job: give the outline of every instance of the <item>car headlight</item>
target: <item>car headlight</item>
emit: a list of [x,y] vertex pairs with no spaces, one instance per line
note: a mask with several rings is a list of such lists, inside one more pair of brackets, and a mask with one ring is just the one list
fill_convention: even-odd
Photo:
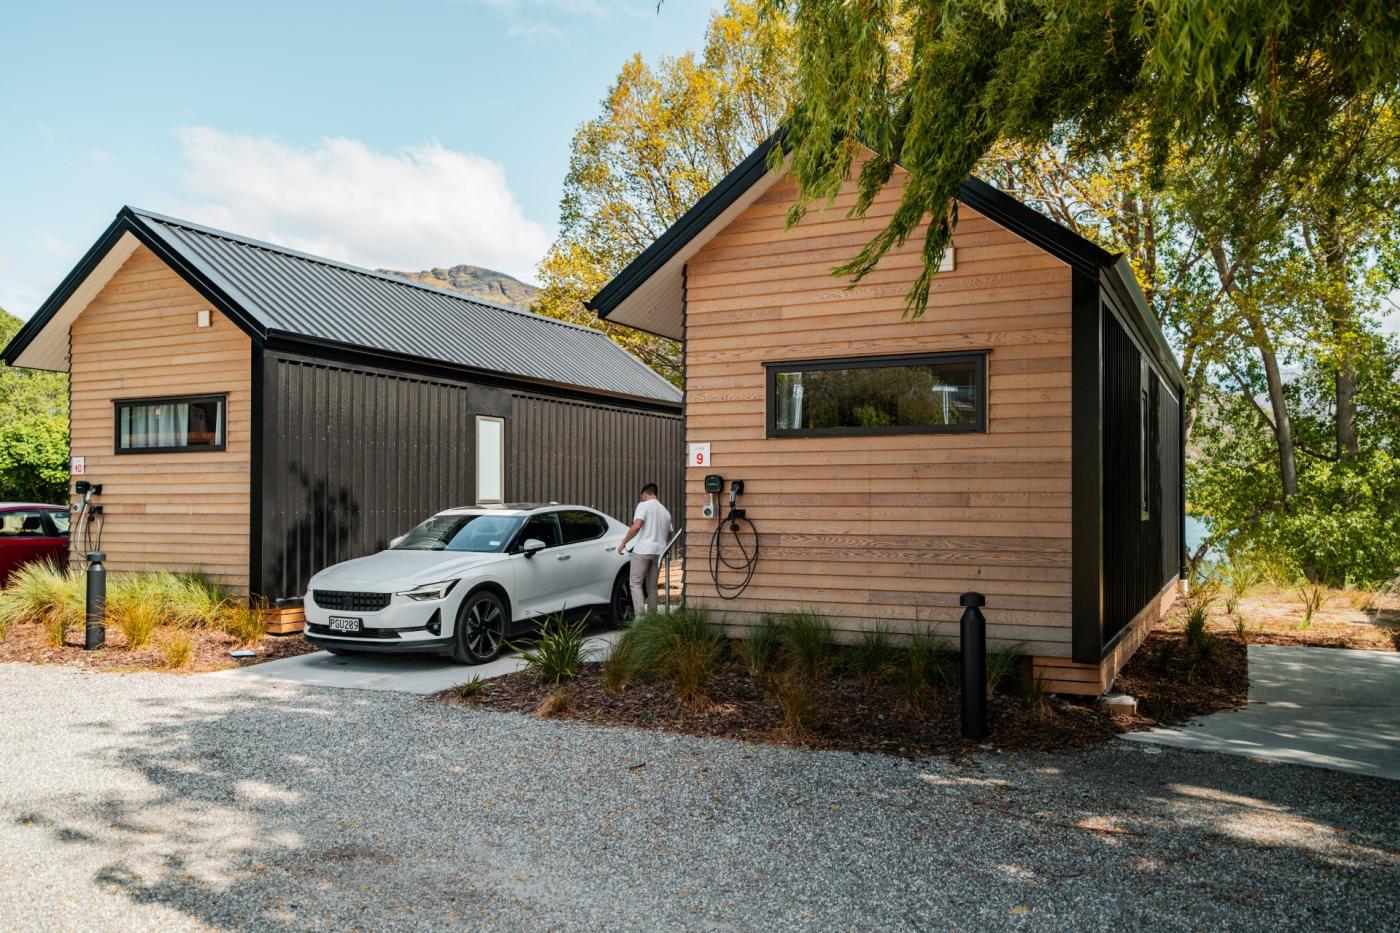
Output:
[[454,579],[435,583],[426,584],[404,591],[396,593],[397,596],[403,596],[416,601],[431,601],[444,599],[457,584],[458,580]]

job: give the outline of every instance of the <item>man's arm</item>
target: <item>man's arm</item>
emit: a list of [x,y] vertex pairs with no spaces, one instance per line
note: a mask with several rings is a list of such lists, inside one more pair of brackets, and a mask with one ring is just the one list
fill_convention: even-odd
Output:
[[640,531],[644,524],[644,520],[638,517],[631,525],[623,540],[618,548],[618,553],[624,553],[627,546]]

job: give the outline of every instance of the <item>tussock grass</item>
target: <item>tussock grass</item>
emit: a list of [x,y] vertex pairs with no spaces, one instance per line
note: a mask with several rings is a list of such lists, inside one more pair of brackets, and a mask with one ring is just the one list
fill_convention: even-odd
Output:
[[818,679],[828,672],[835,650],[834,632],[831,624],[819,613],[804,610],[782,614],[777,620],[777,631],[781,657],[786,670],[809,679]]
[[847,656],[852,672],[868,686],[878,683],[888,677],[898,658],[899,653],[889,628],[881,623],[863,631],[857,641],[847,649]]
[[0,594],[0,638],[15,624],[38,624],[45,628],[46,638],[53,646],[61,647],[69,630],[82,624],[85,614],[85,579],[80,573],[61,568],[52,562],[45,561],[26,565],[12,575],[8,585]]
[[193,656],[193,637],[188,631],[181,629],[170,629],[165,632],[158,644],[158,651],[163,665],[169,669],[182,669],[189,666]]
[[560,687],[555,690],[536,707],[536,715],[542,717],[550,717],[563,715],[571,709],[573,704],[573,698],[568,688]]
[[1221,577],[1227,589],[1223,600],[1227,614],[1234,615],[1240,599],[1246,596],[1265,581],[1266,574],[1264,569],[1258,562],[1239,555],[1225,564],[1220,569]]
[[1022,643],[1007,646],[988,648],[985,661],[985,672],[986,690],[988,698],[992,697],[1006,678],[1024,664],[1029,664],[1029,659],[1024,656]]
[[637,618],[627,634],[635,638],[636,672],[647,679],[662,679],[670,681],[675,692],[682,700],[694,703],[703,701],[707,696],[709,682],[719,662],[724,641],[723,636],[709,623],[708,614],[702,609],[685,608],[667,613],[646,614]]
[[773,670],[781,646],[778,621],[772,616],[765,613],[760,619],[757,625],[743,638],[734,643],[735,652],[752,676],[760,680],[766,678]]
[[927,708],[934,687],[956,688],[960,680],[956,654],[946,642],[926,629],[910,635],[895,669],[895,685],[905,703],[911,711],[920,712]]
[[[266,632],[268,609],[263,603],[242,601],[226,588],[198,574],[163,571],[145,571],[134,573],[111,573],[107,580],[106,623],[123,632],[131,649],[147,646],[158,630],[207,628],[225,631],[245,645],[255,645]],[[86,613],[86,574],[81,570],[61,568],[49,562],[24,566],[12,576],[9,586],[0,592],[0,638],[14,623],[43,625],[48,643],[61,648],[69,632],[83,624]]]
[[811,679],[791,669],[771,678],[769,682],[769,695],[779,706],[783,713],[785,730],[792,739],[799,739],[809,734],[820,719],[824,708],[821,698]]
[[604,688],[608,693],[618,693],[640,676],[638,641],[633,629],[628,628],[613,645],[611,651],[602,664],[602,677]]
[[148,593],[135,593],[113,602],[109,602],[106,617],[108,623],[123,633],[128,649],[138,649],[147,645],[161,624],[163,613],[159,602]]

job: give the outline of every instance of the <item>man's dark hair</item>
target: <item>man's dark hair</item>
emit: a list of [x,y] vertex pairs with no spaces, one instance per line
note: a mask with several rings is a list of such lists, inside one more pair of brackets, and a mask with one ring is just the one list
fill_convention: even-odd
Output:
[[658,487],[656,483],[647,483],[642,487],[641,492],[643,494],[649,494],[653,496],[658,496],[659,492]]

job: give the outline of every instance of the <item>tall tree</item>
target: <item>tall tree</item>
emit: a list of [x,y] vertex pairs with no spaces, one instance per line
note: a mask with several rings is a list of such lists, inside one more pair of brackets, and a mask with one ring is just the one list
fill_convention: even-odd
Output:
[[679,350],[674,342],[597,320],[582,304],[650,244],[777,127],[791,101],[792,30],[785,20],[760,17],[755,3],[732,0],[710,21],[702,55],[686,54],[650,66],[637,55],[626,64],[604,100],[601,115],[582,124],[575,136],[561,205],[560,234],[539,267],[543,291],[534,308],[544,314],[599,327],[658,371],[679,383]]
[[[1037,146],[1064,132],[1075,155],[1118,151],[1140,133],[1158,166],[1179,146],[1230,173],[1221,179],[1250,200],[1273,207],[1251,191],[1278,191],[1314,176],[1340,148],[1338,116],[1360,101],[1394,101],[1400,81],[1400,21],[1390,0],[1002,0],[911,0],[905,3],[835,0],[768,0],[769,11],[796,20],[798,102],[787,125],[792,169],[804,201],[831,197],[849,176],[861,141],[876,152],[860,171],[857,213],[863,213],[898,165],[908,172],[900,204],[882,231],[839,271],[860,277],[931,217],[923,248],[925,268],[909,295],[911,313],[920,314],[952,230],[957,185],[999,141]],[[1257,231],[1280,216],[1267,212],[1234,219]],[[1237,230],[1231,238],[1244,247],[1249,238]]]
[[[67,378],[65,374],[13,368],[0,363],[0,500],[9,499],[62,502],[68,477],[68,415]],[[0,346],[7,345],[21,327],[19,320],[0,309]]]

